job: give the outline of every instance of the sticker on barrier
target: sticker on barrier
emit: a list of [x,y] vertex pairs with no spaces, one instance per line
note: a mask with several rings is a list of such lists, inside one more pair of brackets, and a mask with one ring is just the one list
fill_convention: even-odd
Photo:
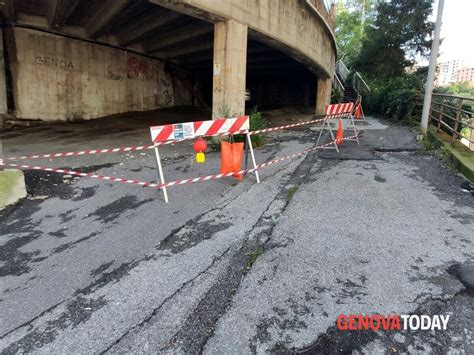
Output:
[[[252,159],[253,167],[256,168],[256,163],[249,132],[250,125],[249,120],[249,116],[242,116],[237,118],[222,118],[214,120],[190,122],[157,126],[150,127],[150,132],[153,143],[181,140],[219,135],[245,134]],[[165,181],[158,144],[154,148],[159,173],[159,177],[163,192],[165,202],[168,203],[167,185]],[[257,170],[255,172],[257,183],[261,182],[260,181]]]

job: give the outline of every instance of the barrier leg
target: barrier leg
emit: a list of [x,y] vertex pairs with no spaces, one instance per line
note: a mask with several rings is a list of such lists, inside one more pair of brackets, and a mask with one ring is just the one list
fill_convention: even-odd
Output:
[[[320,139],[327,124],[328,128],[332,141],[335,141],[335,137],[331,126],[328,119],[326,118],[323,123],[323,125],[321,128],[318,139],[317,138],[316,147],[319,143]],[[339,153],[339,149],[338,148],[337,143],[334,143],[334,148],[336,149],[337,153]],[[334,149],[331,147],[325,147],[327,148],[322,148],[325,149]]]
[[[256,169],[256,162],[255,158],[252,144],[251,139],[249,134],[247,133],[246,135],[249,148],[252,160],[254,170],[255,168]],[[258,183],[260,183],[259,175],[257,170],[256,170],[255,170],[255,174],[257,182]]]
[[[165,183],[163,171],[162,167],[161,162],[159,151],[157,145],[154,149],[155,151],[156,159],[158,167],[160,183],[163,184]],[[162,189],[165,201],[166,203],[170,202],[168,200],[167,189],[168,188],[164,187]]]
[[327,118],[325,118],[323,122],[323,126],[322,124],[318,137],[316,144],[317,145],[318,145],[321,137],[324,130],[324,126],[325,128]]
[[351,115],[350,118],[352,125],[355,137],[355,141],[356,140],[359,146],[360,142],[359,144],[359,139],[358,137],[359,131],[356,126],[355,123],[354,118],[355,117]]

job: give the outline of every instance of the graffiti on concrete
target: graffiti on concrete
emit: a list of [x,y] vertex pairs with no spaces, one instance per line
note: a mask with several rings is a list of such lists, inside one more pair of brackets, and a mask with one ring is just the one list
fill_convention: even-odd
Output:
[[35,64],[48,66],[55,67],[68,70],[72,70],[75,68],[74,67],[71,61],[56,58],[50,57],[40,56],[36,56],[34,60]]
[[161,65],[148,60],[138,58],[134,56],[129,56],[127,63],[128,67],[127,68],[127,77],[133,79],[145,80],[149,81],[154,80],[158,80],[160,76]]

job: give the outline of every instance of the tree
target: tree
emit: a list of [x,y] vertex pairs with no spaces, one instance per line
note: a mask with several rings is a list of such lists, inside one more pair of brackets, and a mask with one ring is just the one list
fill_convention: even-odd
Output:
[[360,52],[353,62],[354,68],[371,76],[375,76],[379,78],[389,78],[403,74],[406,68],[414,64],[416,56],[426,57],[431,47],[431,37],[435,25],[427,19],[432,11],[432,0],[392,0],[388,2],[377,2],[375,19],[372,25],[367,26],[365,35],[362,41]]
[[362,46],[362,41],[365,36],[365,30],[367,25],[372,23],[373,7],[373,0],[348,0],[344,1],[340,0],[336,6],[336,22],[335,27],[336,39],[338,50],[338,58],[342,60],[350,66],[354,59],[358,56]]

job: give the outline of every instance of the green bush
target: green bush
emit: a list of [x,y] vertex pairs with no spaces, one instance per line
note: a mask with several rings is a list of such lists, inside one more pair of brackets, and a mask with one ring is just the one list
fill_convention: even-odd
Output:
[[[267,122],[263,117],[261,113],[257,111],[257,107],[255,107],[252,111],[250,115],[250,131],[254,131],[264,129],[268,126]],[[257,134],[251,136],[252,145],[255,147],[259,147],[264,145],[265,143],[265,138],[264,134]]]
[[342,93],[338,90],[337,90],[333,87],[332,86],[331,93],[331,103],[337,103],[341,102],[343,94],[342,96]]
[[[261,113],[257,111],[257,107],[253,108],[249,116],[250,122],[250,131],[254,131],[264,129],[268,126],[267,122],[264,118]],[[265,134],[257,134],[251,136],[252,146],[255,147],[262,147],[265,143]],[[238,142],[246,142],[246,139],[244,135],[235,135],[234,140]]]
[[423,92],[423,88],[425,77],[424,73],[415,73],[411,74],[407,74],[383,80],[375,78],[368,78],[368,84],[371,89],[370,94],[366,95],[363,100],[364,108],[367,113],[382,116],[390,119],[404,121],[411,121],[413,118],[415,106],[417,106],[416,98]]

